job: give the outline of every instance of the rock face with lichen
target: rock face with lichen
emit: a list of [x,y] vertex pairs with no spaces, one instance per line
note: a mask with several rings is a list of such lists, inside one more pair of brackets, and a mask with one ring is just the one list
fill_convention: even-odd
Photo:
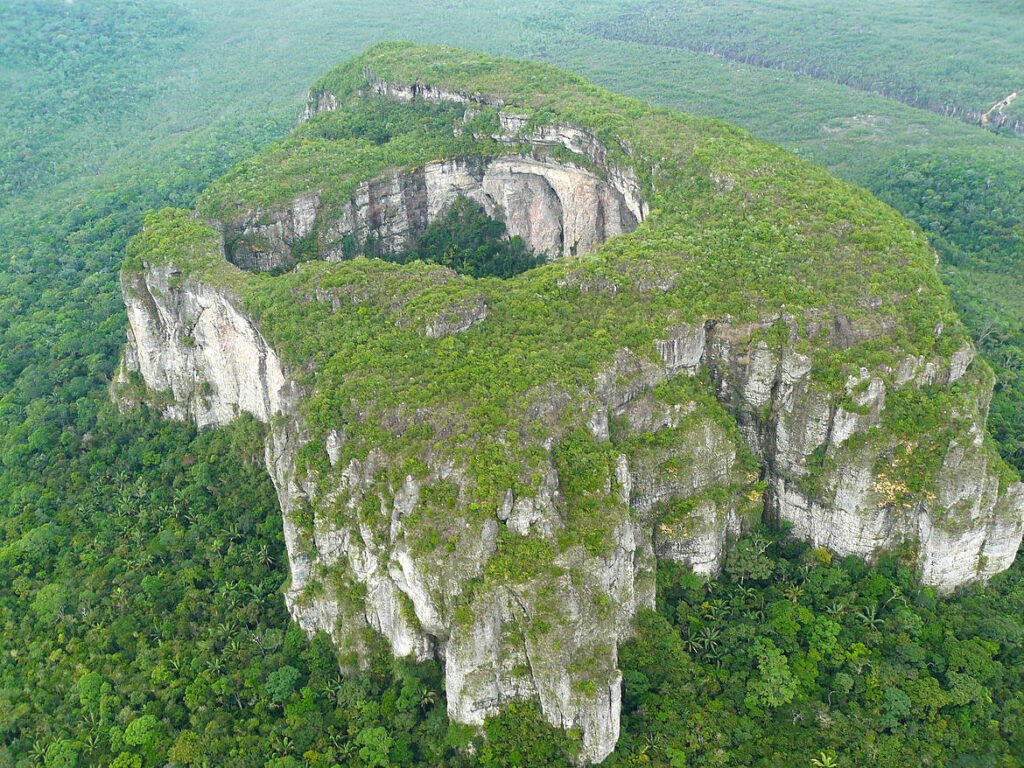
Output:
[[[443,660],[450,717],[477,725],[513,700],[536,700],[546,720],[576,735],[580,759],[598,763],[618,739],[621,684],[616,655],[639,609],[653,606],[656,562],[673,559],[711,577],[719,573],[732,541],[763,518],[838,554],[870,558],[899,547],[916,557],[923,582],[948,590],[1007,568],[1021,540],[1024,491],[984,442],[991,379],[953,314],[922,235],[868,196],[730,127],[659,110],[604,92],[556,69],[453,50],[385,43],[317,82],[294,136],[252,159],[207,191],[195,212],[160,211],[130,246],[121,281],[131,327],[114,395],[125,409],[142,400],[169,416],[215,427],[247,412],[267,425],[266,462],[280,499],[290,567],[286,604],[303,629],[330,634],[348,666],[360,664],[372,633],[385,637],[396,656]],[[374,257],[404,250],[460,197],[469,198],[549,262],[509,280],[470,278],[422,261],[399,266]]]

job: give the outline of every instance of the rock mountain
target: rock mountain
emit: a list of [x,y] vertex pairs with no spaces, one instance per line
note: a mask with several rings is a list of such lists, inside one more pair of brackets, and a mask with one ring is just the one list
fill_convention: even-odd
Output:
[[[987,443],[985,424],[992,381],[953,311],[923,233],[870,195],[722,123],[682,115],[618,96],[550,67],[458,50],[391,43],[374,47],[316,82],[296,131],[211,185],[194,209],[154,213],[129,248],[121,280],[131,328],[114,395],[125,409],[141,401],[173,417],[213,428],[247,413],[267,425],[266,463],[280,499],[290,565],[286,604],[302,628],[331,635],[345,665],[358,666],[374,633],[385,637],[396,655],[444,661],[449,716],[476,725],[512,700],[537,700],[548,721],[577,735],[580,760],[604,760],[618,739],[621,683],[616,654],[638,609],[653,605],[658,560],[684,561],[700,574],[718,575],[732,541],[763,518],[836,553],[870,558],[897,548],[916,559],[921,580],[946,592],[1009,566],[1022,537],[1024,490]],[[460,198],[468,198],[548,262],[508,280],[469,277],[421,260],[401,265],[379,258],[407,249]]]

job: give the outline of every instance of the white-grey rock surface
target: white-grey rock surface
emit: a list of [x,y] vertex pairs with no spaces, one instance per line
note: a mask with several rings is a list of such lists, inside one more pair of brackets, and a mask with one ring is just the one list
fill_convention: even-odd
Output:
[[[487,579],[488,565],[509,536],[552,541],[564,528],[560,481],[552,459],[542,485],[528,498],[508,490],[500,509],[484,517],[458,506],[450,521],[452,546],[419,547],[410,527],[423,505],[422,489],[447,481],[459,489],[466,483],[465,469],[439,462],[423,481],[411,478],[381,494],[376,469],[387,464],[386,446],[319,479],[296,472],[297,451],[308,439],[299,408],[302,392],[233,297],[158,266],[125,278],[124,293],[131,327],[120,378],[123,385],[137,372],[150,390],[167,394],[153,401],[170,417],[217,427],[246,412],[269,425],[266,460],[281,503],[291,574],[286,600],[293,617],[309,632],[324,631],[357,656],[369,629],[386,637],[396,655],[443,659],[450,717],[477,725],[511,700],[537,697],[549,722],[583,733],[583,759],[600,762],[617,742],[621,684],[615,654],[638,608],[653,606],[655,557],[688,562],[698,574],[718,574],[727,545],[750,523],[750,479],[738,467],[739,445],[714,420],[694,417],[696,403],[665,404],[652,395],[656,385],[703,367],[711,372],[721,401],[738,414],[744,442],[762,464],[770,513],[794,525],[793,533],[842,555],[872,556],[906,542],[917,542],[921,580],[944,590],[997,573],[1011,563],[1021,537],[1024,494],[1019,484],[1001,493],[989,470],[979,424],[948,446],[937,498],[907,507],[894,499],[878,461],[886,446],[872,443],[847,451],[847,441],[881,423],[886,385],[866,372],[847,383],[856,412],[848,411],[812,385],[809,359],[792,350],[749,341],[758,328],[720,322],[699,327],[670,325],[655,362],[623,349],[612,365],[595,380],[587,413],[607,413],[624,425],[618,439],[624,447],[607,479],[615,544],[601,556],[577,546],[555,556],[556,570],[506,583]],[[661,448],[630,447],[629,436],[666,430],[683,433]],[[537,402],[538,418],[557,418],[564,402],[555,393]],[[813,495],[804,480],[821,455],[831,462]],[[334,464],[346,437],[335,429],[323,446]],[[676,501],[697,500],[683,520],[662,516]],[[705,490],[740,486],[725,502],[701,498]],[[590,428],[601,440],[608,440],[608,421]],[[346,584],[360,585],[361,601],[346,595]],[[487,585],[463,596],[474,578]],[[934,377],[950,374],[937,362]]]

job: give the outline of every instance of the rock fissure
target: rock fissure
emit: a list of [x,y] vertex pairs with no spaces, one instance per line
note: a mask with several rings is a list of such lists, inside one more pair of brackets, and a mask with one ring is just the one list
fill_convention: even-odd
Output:
[[555,259],[590,252],[610,237],[635,231],[646,212],[634,184],[612,173],[605,179],[580,165],[518,154],[490,158],[464,157],[429,163],[411,172],[394,171],[358,185],[352,197],[336,211],[323,209],[317,196],[302,195],[287,206],[269,211],[257,207],[230,222],[213,222],[225,232],[225,259],[245,270],[271,272],[291,268],[299,259],[294,250],[303,239],[315,235],[324,259],[335,262],[365,251],[373,255],[395,254],[412,248],[430,225],[443,217],[458,198],[467,198],[480,206],[487,216],[504,222],[509,237],[520,236],[531,253]]

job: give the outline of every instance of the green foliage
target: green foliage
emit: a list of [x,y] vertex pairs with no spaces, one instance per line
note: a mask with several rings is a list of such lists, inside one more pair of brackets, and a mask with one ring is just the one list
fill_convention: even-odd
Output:
[[[316,674],[336,692],[315,694],[321,713],[287,714],[262,693],[267,674],[285,664],[333,671],[334,659],[323,638],[299,653],[260,649],[247,638],[289,626],[277,590],[284,575],[277,508],[262,473],[237,458],[259,454],[258,443],[229,442],[166,423],[117,421],[100,405],[123,344],[124,319],[116,273],[126,245],[149,209],[192,205],[199,189],[292,125],[305,87],[315,73],[385,35],[440,40],[567,65],[609,87],[672,107],[727,119],[867,187],[918,221],[944,259],[943,276],[998,379],[990,420],[1003,455],[1024,467],[1024,376],[1017,186],[1024,172],[1017,142],[829,82],[662,47],[615,43],[588,34],[586,21],[611,19],[613,5],[459,3],[458,13],[437,14],[437,3],[409,2],[392,14],[374,4],[297,2],[254,15],[245,3],[15,2],[0,7],[0,114],[0,392],[0,614],[5,640],[0,676],[0,764],[73,764],[142,766],[141,756],[121,752],[125,725],[146,713],[160,717],[164,729],[156,747],[181,764],[264,765],[262,755],[287,753],[276,765],[358,761],[353,734],[381,726],[429,765],[466,763],[436,745],[454,739],[440,707],[428,704],[410,727],[408,710],[390,707],[418,674],[443,699],[436,667],[395,680],[387,663],[372,674],[344,680]],[[863,566],[852,562],[807,571],[817,615],[839,599],[843,668],[820,695],[779,707],[768,726],[752,725],[730,691],[741,695],[757,661],[739,654],[719,666],[682,650],[675,615],[703,615],[702,603],[730,597],[731,585],[708,593],[698,578],[665,579],[674,569],[659,567],[659,605],[672,606],[671,622],[656,613],[642,616],[637,643],[624,650],[626,713],[622,749],[638,763],[720,764],[723,754],[744,765],[800,764],[830,743],[844,765],[905,765],[943,758],[947,764],[1013,764],[1023,752],[1020,571],[948,601],[919,589],[912,600],[920,631],[894,617],[893,644],[872,634],[852,593],[891,585],[893,573],[869,586]],[[1008,4],[932,5],[905,13],[916,33],[893,60],[914,77],[938,71],[938,81],[963,83],[968,72],[999,70],[1009,59],[995,55],[1019,26],[1000,20]],[[906,733],[881,731],[881,698],[889,688],[903,689],[914,705]],[[923,55],[941,57],[944,42],[984,49],[952,78]],[[339,132],[380,144],[390,138],[390,110]],[[62,616],[39,603],[48,623],[31,606],[46,584],[63,584],[69,601]],[[743,651],[750,631],[733,614],[716,643]],[[555,735],[536,719],[509,746],[524,750]],[[760,29],[766,46],[784,52],[778,41],[779,13]],[[209,694],[212,708],[188,707],[185,689]],[[149,575],[167,586],[174,606],[141,583]],[[134,479],[146,480],[153,497],[134,498]],[[782,599],[774,582],[757,590],[766,600]],[[557,317],[539,307],[534,332]],[[641,646],[659,661],[637,669]],[[234,634],[221,637],[210,628],[235,621]],[[816,629],[827,659],[831,632]],[[884,626],[896,601],[875,611]],[[202,681],[219,660],[221,681]],[[249,547],[225,533],[238,524]],[[799,572],[777,560],[779,579]],[[132,514],[115,512],[125,492]],[[799,651],[785,647],[794,675]],[[970,653],[985,663],[967,672]],[[741,680],[722,684],[723,669]],[[261,564],[264,543],[273,565]]]
[[[960,121],[978,122],[981,113],[1012,91],[1021,91],[1024,74],[983,52],[1006,44],[1008,5],[994,3],[968,10],[952,1],[896,8],[881,2],[853,5],[827,1],[811,9],[789,1],[767,9],[743,0],[723,0],[712,8],[656,2],[628,12],[599,19],[574,44],[564,46],[549,60],[595,76],[605,86],[690,112],[727,119],[823,165],[842,178],[861,184],[919,224],[943,260],[941,272],[982,353],[996,369],[999,378],[989,424],[1004,459],[1024,470],[1024,366],[1021,307],[1024,211],[1020,191],[1024,170],[1024,142],[1006,126],[997,134]],[[1024,99],[1018,99],[1010,110],[1019,121]],[[957,63],[963,55],[973,63],[969,68]]]
[[552,563],[556,552],[551,540],[522,536],[503,529],[499,536],[496,553],[487,561],[486,574],[494,586],[527,582],[538,575],[546,572]]
[[159,722],[155,716],[150,714],[135,718],[129,723],[124,732],[123,739],[128,746],[145,748],[151,745],[159,736]]
[[385,728],[381,727],[363,729],[357,736],[355,742],[360,745],[359,756],[366,768],[389,768],[390,764],[389,753],[393,746],[394,742]]
[[[96,150],[88,140],[118,126],[119,112],[128,105],[146,102],[158,94],[158,60],[169,56],[195,40],[195,25],[188,12],[177,4],[160,0],[144,6],[124,0],[99,0],[80,4],[43,0],[39,2],[13,2],[0,9],[0,50],[4,51],[5,88],[0,89],[0,110],[5,116],[0,147],[0,199],[51,183],[72,168],[77,154]],[[32,103],[52,103],[44,129],[40,130]]]
[[508,278],[542,264],[545,260],[543,255],[535,256],[529,253],[520,236],[507,237],[504,223],[488,217],[481,208],[461,195],[444,216],[431,224],[412,250],[382,257],[389,261],[405,263],[415,259],[452,268],[458,273],[476,277],[492,277]]
[[84,711],[97,713],[100,702],[100,698],[103,681],[102,677],[96,672],[87,672],[78,681],[77,686],[80,702]]
[[[563,71],[466,52],[396,43],[377,46],[323,79],[343,108],[309,120],[292,137],[241,165],[207,192],[199,208],[207,215],[222,215],[245,206],[286,206],[294,195],[319,184],[326,200],[346,200],[355,182],[396,166],[414,167],[429,157],[510,150],[452,127],[465,105],[442,108],[419,99],[394,103],[385,142],[378,144],[344,132],[364,130],[359,120],[344,115],[368,109],[367,123],[377,125],[387,114],[378,96],[367,96],[371,77],[488,94],[551,120],[586,127],[606,143],[610,160],[628,165],[646,179],[657,156],[664,171],[649,196],[654,211],[636,237],[615,238],[593,253],[550,263],[500,283],[486,278],[454,280],[421,261],[396,266],[357,258],[337,264],[312,262],[278,277],[240,273],[225,262],[208,262],[214,240],[208,231],[200,255],[181,269],[241,295],[264,335],[296,370],[316,370],[308,408],[312,427],[323,434],[357,402],[363,411],[358,424],[348,424],[345,452],[360,457],[381,440],[391,440],[402,461],[420,467],[425,444],[457,455],[469,451],[477,485],[475,502],[487,508],[531,466],[530,443],[516,427],[538,386],[559,386],[575,393],[623,347],[654,356],[654,342],[667,332],[661,318],[697,321],[726,313],[750,322],[783,306],[827,312],[877,338],[835,349],[829,340],[805,334],[800,343],[813,353],[816,373],[833,391],[862,366],[894,365],[902,354],[950,355],[965,339],[921,235],[867,195],[727,127],[666,112],[602,91]],[[499,234],[497,227],[458,203],[449,218],[426,234],[421,255],[435,259],[438,248],[472,271],[482,271],[451,251]],[[167,213],[133,244],[132,254],[156,248],[146,259],[177,262],[202,227],[181,213]],[[432,413],[451,436],[439,444],[430,430],[384,436],[376,425],[393,408]],[[561,473],[564,494],[586,528],[597,489],[582,455],[581,466]],[[436,341],[424,340],[424,328],[484,301],[488,319],[465,332]],[[651,292],[639,277],[653,270],[674,274],[672,290]],[[184,230],[180,238],[169,237],[162,224],[176,216]],[[339,122],[330,140],[314,134],[332,120]],[[591,549],[598,552],[601,523],[588,532]],[[327,295],[352,311],[328,310]],[[609,285],[607,292],[582,289],[589,283]],[[769,333],[788,337],[789,323]],[[318,223],[322,239],[328,217]]]
[[773,709],[792,701],[797,691],[797,684],[787,663],[787,658],[774,644],[771,640],[759,638],[754,647],[754,652],[757,659],[759,677],[748,682],[748,695],[745,701],[747,708],[757,713],[759,704]]
[[500,716],[488,718],[485,728],[487,739],[480,752],[479,765],[488,768],[568,768],[571,764],[570,758],[574,751],[572,742],[566,735],[547,726],[535,703],[511,703]]
[[78,764],[79,754],[77,749],[75,743],[69,740],[63,739],[51,744],[46,750],[44,761],[45,768],[75,768]]
[[186,211],[170,208],[164,208],[157,212],[147,215],[143,231],[129,243],[122,268],[126,272],[137,271],[146,266],[170,265],[185,272],[200,271],[214,268],[219,263],[220,255],[217,233],[210,227],[196,221]]
[[[992,105],[1024,84],[1024,73],[1015,63],[986,55],[992,45],[1024,45],[1012,6],[995,2],[987,6],[983,14],[971,14],[950,0],[897,8],[881,0],[870,0],[854,5],[829,1],[812,7],[790,0],[769,7],[751,0],[732,0],[715,6],[655,2],[594,25],[599,35],[713,53],[718,56],[764,68],[795,71],[817,79],[837,83],[859,90],[880,93],[904,103],[977,122]],[[968,68],[957,60],[957,56],[973,62]]]
[[285,665],[270,674],[265,685],[266,691],[274,702],[281,703],[287,701],[294,691],[301,677],[301,672],[290,665]]
[[742,586],[748,578],[753,581],[764,581],[770,578],[774,570],[774,562],[765,554],[771,542],[767,537],[759,533],[741,538],[735,547],[728,555],[725,566],[726,571],[732,579],[737,580]]
[[591,433],[581,429],[573,432],[563,438],[558,444],[554,453],[555,464],[559,474],[560,484],[562,492],[571,503],[579,501],[602,490],[609,477],[612,456],[607,446],[597,442]]
[[912,701],[899,687],[890,687],[885,690],[882,701],[882,711],[879,724],[882,728],[892,730],[896,729],[909,718],[912,712]]
[[687,766],[719,766],[723,753],[737,764],[757,768],[778,765],[898,766],[926,764],[1013,764],[1023,748],[1024,660],[1019,643],[1024,571],[1019,563],[985,588],[972,587],[953,597],[938,600],[931,589],[920,587],[894,556],[883,557],[874,570],[855,558],[829,562],[801,543],[761,533],[772,576],[759,584],[732,578],[703,582],[682,568],[659,564],[657,611],[638,616],[636,637],[622,648],[624,734],[609,766],[635,765],[641,754],[658,766],[684,760]]
[[[90,425],[92,440],[49,446],[48,471],[31,495],[7,494],[3,517],[4,566],[0,571],[0,624],[5,634],[5,656],[18,662],[0,665],[0,765],[26,759],[37,743],[50,766],[123,765],[202,764],[262,766],[267,752],[319,753],[324,761],[347,761],[359,752],[354,736],[367,729],[387,729],[394,765],[467,765],[449,746],[440,668],[393,662],[383,647],[372,672],[343,678],[328,637],[309,639],[290,624],[279,592],[287,570],[277,501],[261,463],[263,430],[248,419],[222,431],[197,434],[193,428],[149,417],[124,420],[108,403]],[[9,489],[26,471],[14,465],[0,469],[0,481]],[[40,519],[49,521],[53,544],[36,545]],[[40,595],[63,594],[63,612],[55,614]],[[162,589],[147,591],[157,578]]]

